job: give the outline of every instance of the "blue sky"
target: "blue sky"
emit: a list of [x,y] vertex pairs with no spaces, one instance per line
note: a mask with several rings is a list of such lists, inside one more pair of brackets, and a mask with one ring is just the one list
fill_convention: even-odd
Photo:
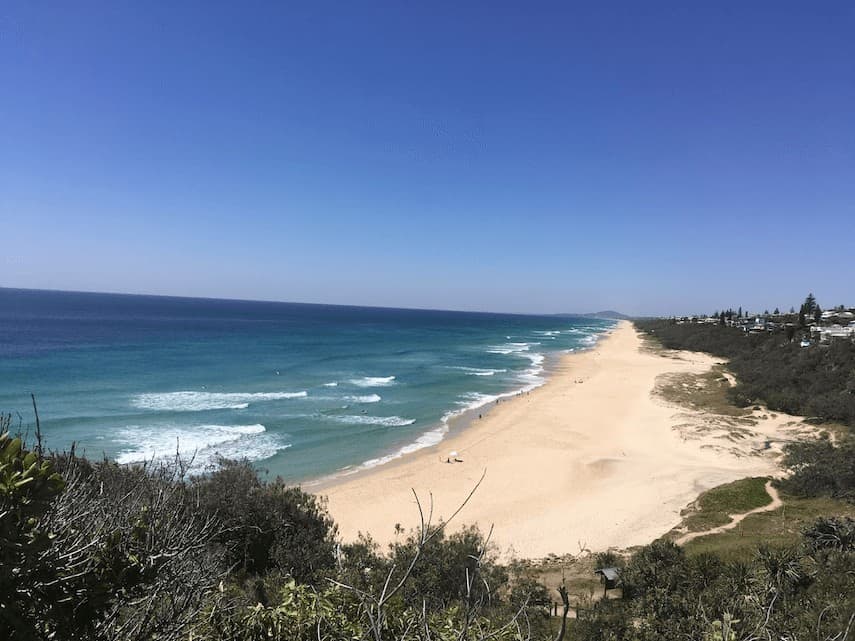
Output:
[[0,286],[130,292],[338,303],[533,312],[586,311],[607,308],[642,314],[709,311],[725,306],[790,307],[812,290],[822,305],[855,304],[855,5],[849,2],[575,3],[427,3],[419,9],[401,3],[12,2],[0,8]]

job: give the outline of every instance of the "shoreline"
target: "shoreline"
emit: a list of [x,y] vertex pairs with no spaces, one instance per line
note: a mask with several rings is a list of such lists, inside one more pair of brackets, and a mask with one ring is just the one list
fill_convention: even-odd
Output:
[[[353,541],[361,531],[370,534],[381,546],[396,540],[396,524],[408,530],[419,522],[413,490],[426,506],[432,498],[434,522],[452,513],[487,470],[484,481],[450,529],[474,523],[485,532],[494,527],[493,539],[502,557],[539,557],[626,547],[647,543],[680,524],[680,511],[706,489],[747,476],[770,476],[777,471],[778,444],[788,441],[805,425],[796,417],[768,413],[751,418],[753,427],[737,439],[715,422],[717,416],[669,404],[653,393],[659,377],[665,374],[702,374],[721,361],[709,355],[689,352],[655,353],[643,348],[642,339],[630,323],[622,321],[590,349],[562,356],[544,384],[524,394],[511,396],[447,435],[439,444],[424,448],[379,466],[348,475],[304,484],[305,490],[327,497],[330,514],[338,524],[342,540]],[[456,451],[462,463],[445,463],[449,451]]]
[[[387,468],[404,463],[413,457],[436,449],[438,453],[446,452],[445,444],[472,426],[474,422],[479,420],[493,412],[505,402],[540,389],[549,383],[553,375],[562,365],[564,359],[591,351],[610,336],[622,324],[630,321],[617,321],[613,325],[592,336],[596,337],[593,343],[589,346],[545,354],[542,369],[537,375],[544,379],[529,389],[525,387],[493,395],[497,402],[487,401],[480,405],[448,411],[440,421],[438,426],[426,430],[416,439],[394,450],[393,454],[388,454],[320,476],[307,478],[298,483],[304,490],[317,494],[321,493],[327,488],[365,476],[381,468]],[[414,445],[422,438],[439,430],[443,432],[438,442],[409,451],[403,450]],[[381,460],[387,456],[392,458],[373,465],[366,464]]]

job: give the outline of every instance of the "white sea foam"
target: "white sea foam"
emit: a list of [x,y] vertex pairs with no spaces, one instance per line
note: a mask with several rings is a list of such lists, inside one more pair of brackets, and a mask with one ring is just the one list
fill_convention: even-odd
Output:
[[536,353],[529,353],[522,355],[529,359],[535,367],[541,367],[545,359],[544,354],[535,352]]
[[494,346],[486,351],[490,353],[497,353],[505,355],[511,355],[529,359],[532,363],[532,367],[518,374],[517,378],[526,384],[523,388],[508,393],[507,395],[513,395],[522,392],[527,392],[543,384],[546,380],[540,375],[543,370],[543,364],[545,357],[542,353],[530,351],[532,346],[540,345],[540,342],[510,342],[504,345]]
[[330,419],[336,422],[348,424],[376,425],[396,427],[411,425],[416,422],[415,419],[404,418],[397,416],[383,417],[364,415],[342,415],[338,416],[331,416]]
[[545,360],[544,354],[538,353],[527,353],[522,355],[526,357],[531,361],[532,366],[523,372],[518,376],[519,380],[527,384],[519,391],[527,392],[540,386],[545,382],[545,378],[541,375],[544,370],[543,364]]
[[132,405],[138,408],[159,411],[171,411],[175,412],[213,410],[218,409],[246,409],[250,403],[257,402],[307,397],[307,391],[291,392],[228,393],[188,391],[177,392],[140,394],[132,399]]
[[290,443],[267,433],[265,427],[260,424],[246,425],[208,425],[186,426],[128,426],[117,431],[117,440],[127,446],[116,457],[117,462],[123,464],[170,458],[178,451],[185,460],[193,459],[192,465],[193,469],[203,469],[213,464],[218,455],[228,458],[238,458],[245,457],[251,460],[259,460],[271,457],[278,451],[290,447]]
[[336,387],[338,386],[338,382],[329,382],[322,385],[325,387]]
[[367,395],[347,396],[343,399],[352,403],[375,403],[381,401],[382,397],[377,394],[371,394]]
[[527,351],[531,348],[529,343],[510,342],[503,345],[492,346],[486,350],[489,353],[508,355],[511,354],[516,354],[520,352]]
[[364,377],[356,379],[351,379],[349,382],[354,385],[360,387],[382,387],[391,385],[395,383],[395,376],[387,376],[385,377]]
[[512,393],[492,395],[476,392],[467,392],[460,395],[459,400],[455,403],[462,408],[459,410],[447,412],[443,417],[443,421],[447,421],[464,412],[469,410],[476,409]]
[[481,376],[492,376],[498,373],[504,373],[508,371],[505,369],[490,369],[459,366],[452,369],[457,369],[463,371],[468,375]]
[[[509,342],[505,344],[490,347],[486,352],[507,355],[514,355],[529,359],[532,366],[521,373],[517,377],[526,384],[520,388],[503,393],[490,395],[478,392],[470,392],[461,395],[456,403],[459,408],[447,412],[443,415],[439,426],[422,434],[413,441],[386,455],[368,460],[357,466],[349,466],[340,470],[339,475],[349,475],[367,469],[379,466],[419,450],[437,445],[444,439],[449,430],[449,422],[456,417],[506,398],[510,398],[530,391],[544,384],[546,379],[543,377],[545,354],[530,351],[530,347],[541,344],[537,342]],[[600,335],[591,335],[582,340],[588,344],[595,344]],[[491,371],[497,373],[504,370],[492,370],[461,367],[457,369],[487,372]],[[541,336],[553,338],[563,330],[551,330]],[[571,327],[566,333],[588,333]]]
[[[361,465],[342,469],[337,476],[345,476],[382,465],[422,449],[434,446],[442,442],[449,430],[449,423],[452,419],[465,413],[487,405],[504,398],[509,398],[531,390],[542,385],[545,380],[541,377],[537,377],[524,387],[511,391],[495,395],[491,395],[474,392],[463,394],[457,404],[460,408],[446,412],[442,417],[440,425],[433,429],[423,433],[413,441],[386,455],[364,461]],[[543,354],[530,354],[538,363],[539,371],[542,371]],[[535,377],[535,373],[530,376]]]
[[389,454],[376,458],[367,460],[360,465],[342,472],[345,475],[352,474],[359,471],[379,466],[406,455],[428,447],[436,445],[442,441],[448,431],[448,425],[444,423],[438,427],[422,434],[413,442],[403,446],[397,450]]

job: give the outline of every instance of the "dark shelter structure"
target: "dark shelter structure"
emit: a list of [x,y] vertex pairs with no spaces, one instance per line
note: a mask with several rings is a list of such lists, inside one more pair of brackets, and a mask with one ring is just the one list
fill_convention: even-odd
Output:
[[606,568],[602,568],[595,570],[595,574],[599,575],[604,586],[604,596],[609,589],[613,589],[617,587],[619,580],[619,576],[620,572],[619,568],[613,567],[608,567]]

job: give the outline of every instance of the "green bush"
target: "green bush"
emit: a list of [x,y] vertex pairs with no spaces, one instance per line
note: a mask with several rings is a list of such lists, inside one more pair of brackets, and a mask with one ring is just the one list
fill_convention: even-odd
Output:
[[855,501],[855,437],[848,437],[837,446],[827,438],[817,441],[808,441],[789,444],[785,449],[783,464],[791,473],[788,477],[779,482],[780,486],[791,494],[808,497],[825,496],[846,500],[851,502]]
[[[508,575],[505,568],[495,563],[488,550],[484,553],[487,543],[476,526],[470,526],[447,536],[443,530],[425,546],[402,595],[407,605],[420,606],[424,601],[430,608],[441,609],[468,600],[489,605],[493,603],[499,592],[508,584]],[[408,566],[416,551],[419,539],[413,534],[403,542],[394,544],[391,549],[390,560],[397,570],[396,574]],[[467,593],[467,582],[471,583],[471,587]]]
[[246,461],[221,460],[218,469],[208,476],[195,479],[200,509],[223,522],[224,530],[217,538],[226,550],[229,563],[251,574],[261,574],[272,570],[287,573],[302,583],[316,584],[333,570],[335,563],[335,543],[336,527],[320,499],[295,487],[288,487],[279,479],[266,484],[260,480],[255,469]]
[[194,513],[186,484],[174,467],[148,469],[122,467],[110,462],[91,464],[70,454],[44,459],[25,449],[20,439],[0,436],[0,585],[0,637],[11,641],[43,639],[142,640],[156,635],[161,640],[177,639],[201,608],[206,593],[219,579],[219,562],[208,546],[217,524]]
[[62,618],[55,612],[58,600],[66,594],[54,586],[60,579],[60,573],[50,557],[53,533],[45,526],[44,516],[65,486],[64,480],[54,470],[53,465],[33,452],[25,449],[21,438],[12,438],[8,433],[0,434],[0,639],[36,639],[42,631],[54,629]]

